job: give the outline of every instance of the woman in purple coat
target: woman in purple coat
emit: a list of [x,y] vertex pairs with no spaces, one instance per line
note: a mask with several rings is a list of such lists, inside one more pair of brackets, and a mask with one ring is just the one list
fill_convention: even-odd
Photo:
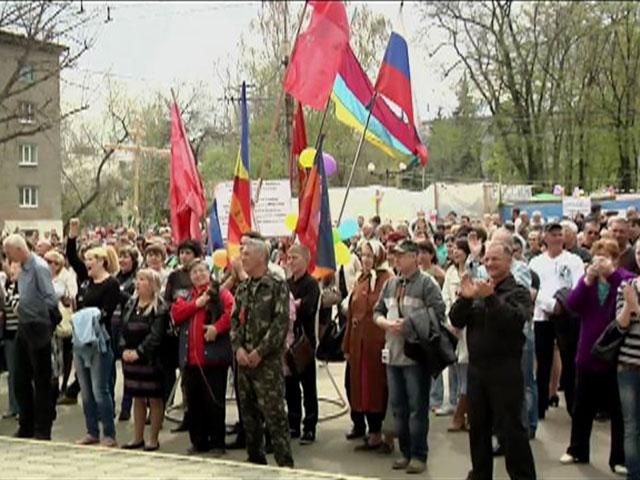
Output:
[[611,442],[609,464],[611,470],[619,474],[626,474],[623,443],[624,431],[615,365],[609,365],[593,357],[591,351],[596,341],[606,328],[615,318],[615,308],[617,291],[621,283],[636,276],[617,265],[620,252],[617,242],[609,239],[597,241],[592,247],[592,261],[583,277],[569,294],[567,301],[567,306],[580,317],[580,331],[576,359],[575,399],[573,408],[570,446],[560,460],[564,464],[589,462],[590,438],[593,421],[599,409],[606,409],[611,415]]

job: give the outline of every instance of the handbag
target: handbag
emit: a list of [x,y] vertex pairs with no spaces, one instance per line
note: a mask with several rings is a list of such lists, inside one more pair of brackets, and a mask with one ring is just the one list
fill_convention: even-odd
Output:
[[320,338],[316,354],[316,359],[327,362],[342,362],[345,360],[342,345],[345,333],[345,325],[340,323],[336,317],[327,325]]
[[626,333],[619,328],[616,320],[613,320],[605,329],[596,341],[591,351],[593,357],[606,363],[613,367],[617,363],[618,353],[625,339]]
[[297,338],[288,350],[286,355],[288,364],[292,372],[299,375],[309,366],[314,359],[315,349],[311,342],[303,332],[302,335]]
[[71,318],[72,320],[73,311],[71,307],[66,307],[60,303],[59,306],[59,310],[61,315],[61,319],[60,323],[56,326],[55,331],[56,336],[60,338],[70,338],[72,335],[72,325]]

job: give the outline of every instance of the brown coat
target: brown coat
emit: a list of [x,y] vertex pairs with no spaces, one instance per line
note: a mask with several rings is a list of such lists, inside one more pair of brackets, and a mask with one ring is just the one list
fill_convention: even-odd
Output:
[[377,302],[385,282],[393,275],[389,271],[378,272],[374,290],[370,291],[370,279],[368,275],[359,278],[354,288],[350,302],[347,317],[347,325],[343,345],[343,351],[349,355],[350,368],[351,406],[352,410],[360,412],[382,412],[386,409],[387,397],[386,370],[381,358],[385,342],[385,331],[374,323],[373,314],[374,307]]

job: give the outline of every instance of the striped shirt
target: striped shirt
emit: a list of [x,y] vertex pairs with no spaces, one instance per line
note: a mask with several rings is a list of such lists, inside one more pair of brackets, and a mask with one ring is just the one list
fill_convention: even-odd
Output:
[[16,312],[19,301],[19,297],[17,289],[17,284],[14,282],[9,282],[6,284],[4,310],[5,318],[5,337],[13,338],[18,328],[18,316]]
[[[631,316],[631,321],[626,333],[623,343],[620,348],[618,358],[618,365],[640,367],[640,317],[634,312]],[[616,317],[619,316],[624,305],[623,284],[618,289],[616,305]],[[635,278],[632,283],[637,296],[638,294],[638,281]]]

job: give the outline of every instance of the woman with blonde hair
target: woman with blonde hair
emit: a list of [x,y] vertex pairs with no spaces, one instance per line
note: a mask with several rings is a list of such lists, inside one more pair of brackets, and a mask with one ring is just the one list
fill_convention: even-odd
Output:
[[[118,270],[118,257],[113,247],[97,247],[89,249],[84,256],[84,262],[78,257],[76,240],[79,233],[79,220],[73,219],[70,223],[69,237],[67,241],[67,256],[70,264],[76,273],[77,279],[80,286],[76,300],[78,311],[92,306],[101,310],[100,323],[111,338],[111,318],[120,300],[120,287],[114,275]],[[103,426],[103,445],[110,447],[118,446],[115,439],[113,388],[114,347],[108,339],[108,347],[105,352],[97,352],[88,365],[74,348],[74,365],[81,390],[87,435],[77,443],[83,445],[92,445],[100,442],[99,420]]]
[[[136,274],[135,293],[124,309],[122,320],[122,334],[121,343],[124,378],[124,393],[134,399],[134,440],[122,447],[126,449],[143,449],[147,451],[156,451],[159,447],[158,435],[162,424],[163,412],[163,374],[160,360],[159,349],[169,322],[168,311],[160,295],[161,285],[160,275],[152,269],[142,269]],[[147,401],[150,407],[151,431],[151,439],[149,444],[145,446],[144,431],[147,409]]]
[[70,316],[73,311],[78,290],[78,286],[74,277],[65,266],[65,259],[63,255],[55,250],[50,250],[43,256],[51,271],[54,290],[59,301],[60,309],[63,319],[61,324],[56,329],[56,338],[58,351],[61,355],[62,373],[62,385],[59,391],[63,393],[66,391],[73,361],[72,343],[70,327]]

